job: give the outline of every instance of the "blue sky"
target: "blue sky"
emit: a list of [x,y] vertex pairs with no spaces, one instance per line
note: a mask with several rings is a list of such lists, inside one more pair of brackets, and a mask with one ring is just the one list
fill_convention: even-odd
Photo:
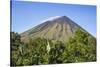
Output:
[[50,17],[59,16],[66,16],[73,20],[74,21],[79,25],[82,27],[94,36],[96,37],[96,6],[88,5],[79,5],[65,4],[49,3],[34,2],[18,1],[12,1],[12,31],[14,31],[20,33],[25,31],[41,23],[41,21],[42,21]]

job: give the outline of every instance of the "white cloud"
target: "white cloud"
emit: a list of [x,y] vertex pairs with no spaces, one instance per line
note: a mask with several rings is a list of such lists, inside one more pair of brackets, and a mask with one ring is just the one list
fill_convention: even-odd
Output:
[[51,21],[60,17],[62,16],[53,16],[55,17],[51,17],[44,20],[41,22]]

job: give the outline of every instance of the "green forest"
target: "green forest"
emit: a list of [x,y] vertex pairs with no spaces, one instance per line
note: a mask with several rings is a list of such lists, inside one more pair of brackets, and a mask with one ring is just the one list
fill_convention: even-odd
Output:
[[30,39],[28,43],[23,42],[22,43],[20,34],[16,33],[17,32],[13,32],[9,33],[11,34],[11,66],[15,66],[30,65],[39,65],[43,64],[41,65],[50,64],[58,64],[69,63],[86,62],[91,62],[96,61],[96,38],[92,36],[86,32],[83,31],[79,29],[77,29],[74,36],[69,38],[69,40],[65,42],[59,41],[53,41],[49,39],[41,38],[37,37],[39,38]]

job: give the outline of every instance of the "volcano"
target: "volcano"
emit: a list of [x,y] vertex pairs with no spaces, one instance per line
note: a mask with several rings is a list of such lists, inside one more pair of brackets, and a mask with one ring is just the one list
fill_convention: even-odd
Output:
[[70,38],[68,37],[73,37],[74,34],[77,29],[77,28],[81,28],[80,29],[85,31],[88,32],[85,30],[73,21],[69,18],[66,16],[58,16],[56,17],[51,18],[44,20],[46,21],[42,21],[44,22],[40,24],[22,33],[21,34],[21,40],[25,42],[27,42],[30,38],[33,39],[38,37],[43,38],[50,39],[51,40],[62,41],[63,42],[68,40]]

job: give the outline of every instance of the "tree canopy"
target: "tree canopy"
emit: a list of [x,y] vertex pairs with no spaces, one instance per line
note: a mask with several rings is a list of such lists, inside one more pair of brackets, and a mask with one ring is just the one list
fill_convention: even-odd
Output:
[[[36,38],[30,39],[28,43],[25,43],[21,41],[21,37],[18,33],[12,32],[11,33],[11,65],[14,66],[29,65],[33,65],[48,64],[52,64],[67,63],[81,62],[85,62],[96,61],[96,39],[92,36],[86,32],[82,30],[78,29],[77,30],[74,35],[74,36],[69,38],[69,40],[64,43],[61,41],[55,41],[55,42],[51,40],[43,38],[37,37],[39,38]],[[49,48],[50,46],[49,53],[47,50],[48,44],[49,42]]]

